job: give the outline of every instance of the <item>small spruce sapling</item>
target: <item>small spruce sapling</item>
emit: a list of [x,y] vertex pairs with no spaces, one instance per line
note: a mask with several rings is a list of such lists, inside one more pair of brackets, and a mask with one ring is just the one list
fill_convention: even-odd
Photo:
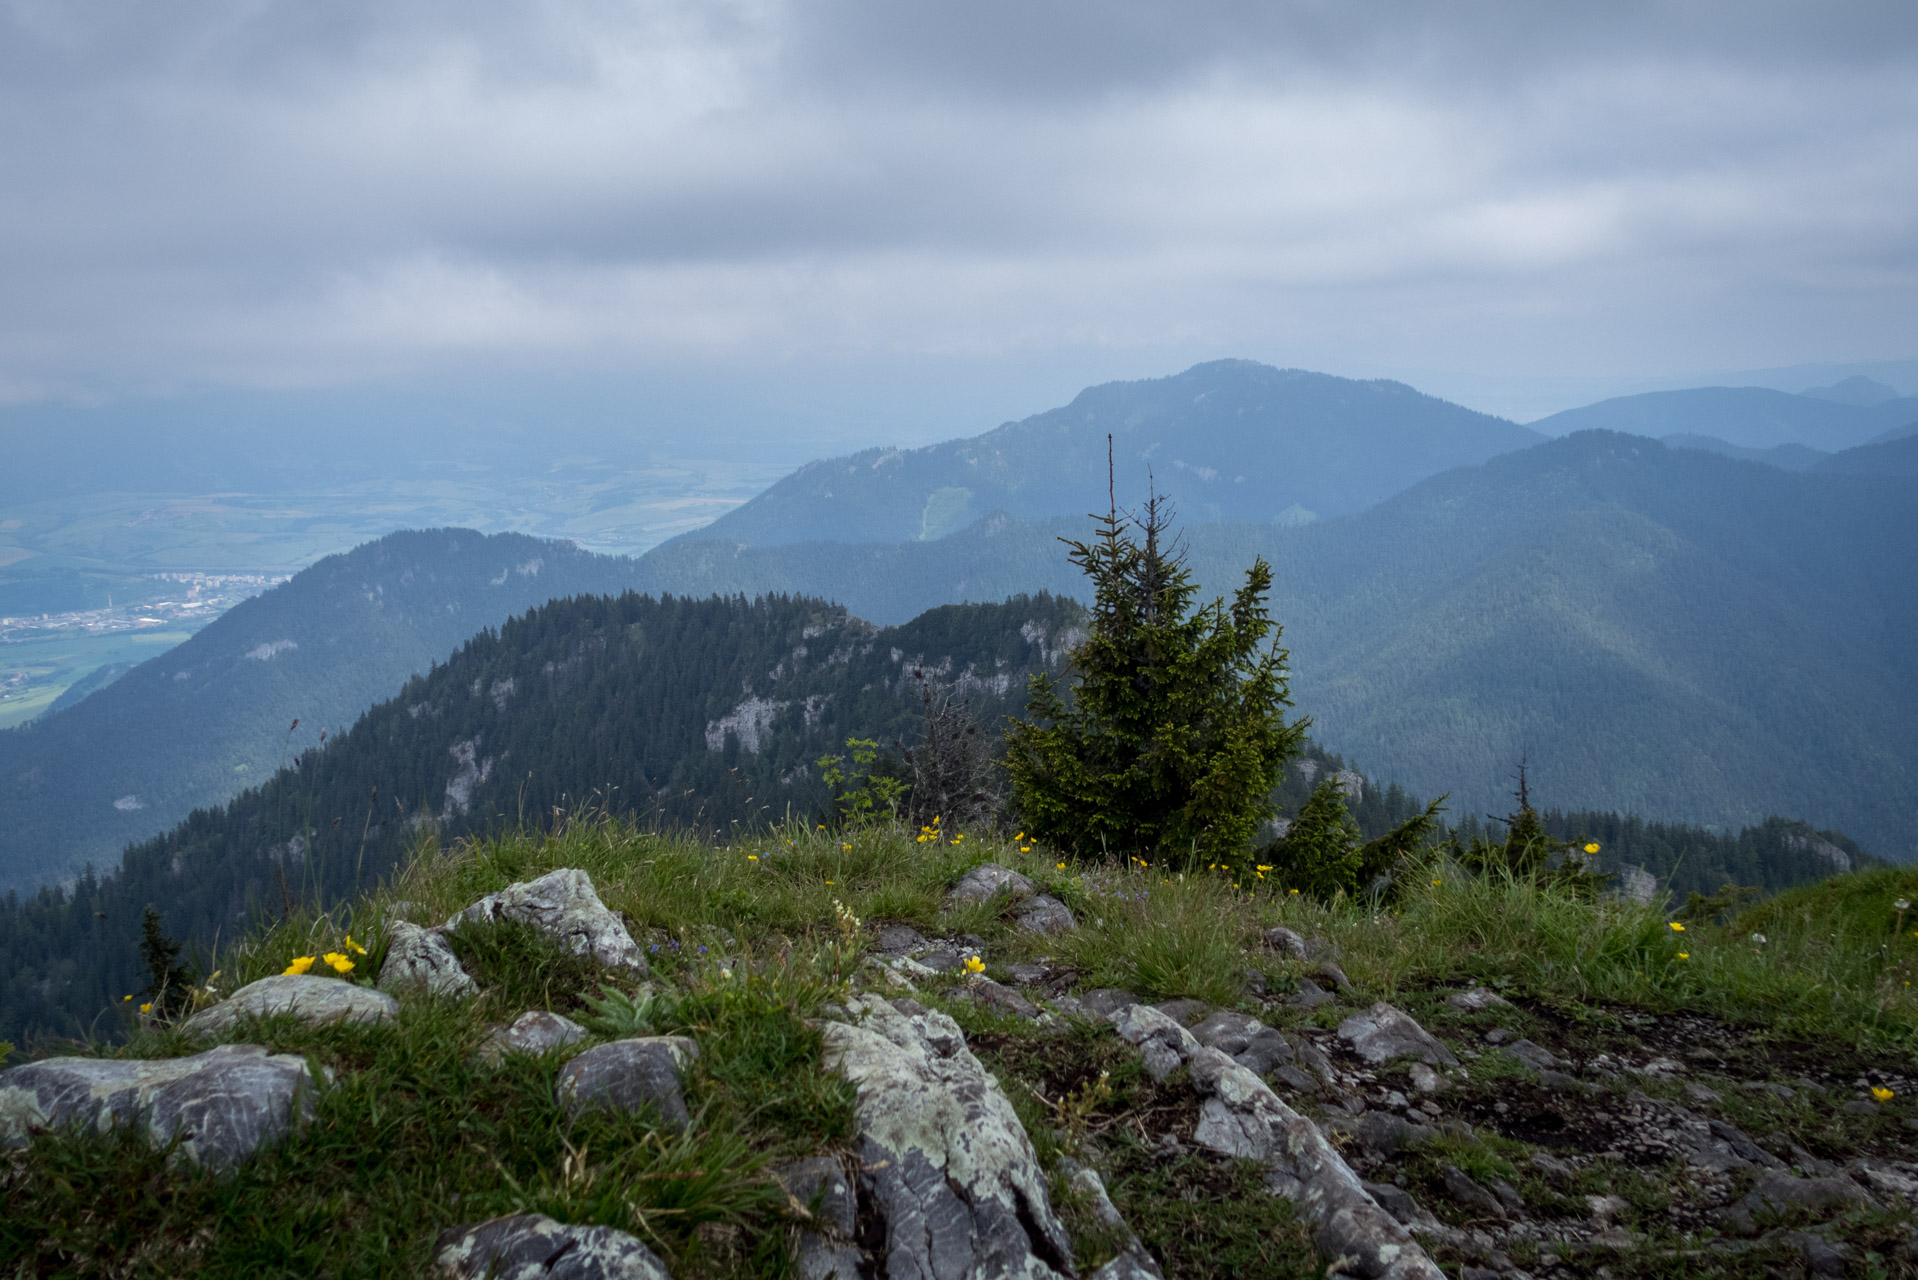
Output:
[[190,965],[177,963],[182,946],[162,932],[160,915],[150,905],[144,912],[140,953],[149,973],[149,984],[141,993],[150,1004],[150,1012],[156,1017],[168,1020],[188,1008],[197,978]]

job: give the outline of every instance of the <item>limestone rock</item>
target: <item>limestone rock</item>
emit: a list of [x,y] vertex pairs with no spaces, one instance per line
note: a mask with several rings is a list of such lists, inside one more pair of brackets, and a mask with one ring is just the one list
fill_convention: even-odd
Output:
[[1509,1007],[1510,1002],[1489,988],[1475,987],[1462,992],[1457,992],[1447,996],[1447,1003],[1461,1012],[1477,1012],[1494,1007]]
[[1374,1066],[1404,1055],[1416,1057],[1431,1065],[1457,1066],[1458,1062],[1449,1049],[1429,1034],[1410,1016],[1388,1003],[1379,1001],[1368,1011],[1345,1020],[1338,1029],[1338,1037],[1347,1043],[1360,1058]]
[[1189,1026],[1199,1021],[1212,1012],[1212,1006],[1198,1000],[1186,998],[1180,998],[1161,1002],[1154,1007],[1182,1025]]
[[830,1022],[823,1025],[828,1067],[855,1085],[861,1179],[867,1201],[882,1219],[883,1254],[878,1272],[889,1277],[937,1277],[941,1280],[991,1280],[1002,1277],[1048,1280],[1071,1272],[1071,1244],[1047,1197],[1045,1175],[1011,1105],[992,1076],[970,1052],[957,1025],[938,1011],[908,1017],[883,1001],[867,997],[850,1002],[857,1024]]
[[1256,1074],[1267,1075],[1280,1066],[1292,1063],[1297,1055],[1281,1032],[1246,1015],[1230,1011],[1218,1011],[1192,1028],[1193,1036],[1200,1044],[1218,1049]]
[[1497,1196],[1454,1165],[1446,1164],[1442,1170],[1442,1181],[1448,1195],[1463,1207],[1495,1219],[1504,1219],[1507,1210]]
[[1502,1048],[1501,1052],[1505,1055],[1519,1060],[1539,1071],[1554,1069],[1560,1065],[1558,1059],[1548,1050],[1527,1039],[1520,1039]]
[[1293,930],[1282,926],[1276,926],[1264,930],[1263,939],[1268,948],[1282,952],[1295,959],[1303,961],[1308,958],[1308,949],[1304,938]]
[[997,864],[988,863],[974,868],[964,874],[945,898],[945,909],[989,901],[1003,893],[1015,902],[1033,898],[1037,891],[1033,882],[1022,874]]
[[786,1192],[795,1214],[809,1214],[812,1226],[800,1232],[795,1261],[800,1280],[861,1280],[862,1253],[851,1241],[856,1227],[856,1200],[853,1183],[839,1160],[822,1156],[803,1159],[779,1168],[775,1175]]
[[1201,1047],[1192,1034],[1161,1010],[1148,1005],[1136,1004],[1122,1009],[1111,1017],[1122,1038],[1141,1049],[1146,1071],[1155,1081],[1161,1082],[1195,1051]]
[[1316,975],[1325,979],[1341,992],[1347,992],[1353,988],[1353,984],[1342,968],[1334,962],[1326,961],[1319,965],[1315,971]]
[[1367,1183],[1361,1184],[1377,1203],[1403,1225],[1409,1226],[1424,1221],[1426,1216],[1411,1194],[1395,1184]]
[[269,1054],[261,1045],[226,1045],[187,1057],[160,1060],[48,1059],[0,1072],[0,1144],[23,1146],[32,1132],[78,1125],[105,1131],[118,1124],[142,1126],[157,1146],[182,1135],[178,1151],[187,1159],[215,1168],[230,1168],[312,1116],[315,1082],[303,1057]]
[[881,925],[877,932],[878,950],[883,954],[899,956],[911,955],[916,951],[929,945],[928,939],[911,926],[900,924]]
[[682,1132],[691,1119],[681,1087],[681,1073],[698,1055],[698,1048],[691,1039],[679,1036],[647,1036],[619,1040],[589,1048],[570,1060],[559,1072],[555,1092],[570,1118],[595,1110],[634,1112],[653,1107],[670,1128]]
[[1024,996],[1014,989],[981,976],[973,979],[953,992],[954,997],[970,999],[1000,1012],[1027,1019],[1040,1017],[1041,1010]]
[[1297,990],[1288,1003],[1298,1007],[1311,1008],[1336,1001],[1336,997],[1326,991],[1310,978],[1302,978],[1298,980]]
[[639,1239],[608,1227],[568,1225],[538,1214],[521,1214],[445,1230],[435,1244],[435,1274],[449,1280],[671,1280],[663,1263]]
[[1045,934],[1061,933],[1074,929],[1076,922],[1069,909],[1059,898],[1046,894],[1038,894],[1022,909],[1015,920],[1016,927],[1024,931]]
[[243,986],[227,999],[190,1017],[183,1029],[193,1035],[217,1036],[237,1024],[243,1017],[291,1014],[304,1023],[314,1026],[356,1021],[377,1022],[398,1014],[398,1002],[391,995],[338,978],[309,975],[274,975]]
[[524,1012],[509,1025],[495,1028],[478,1048],[477,1055],[482,1061],[497,1063],[509,1053],[536,1054],[548,1052],[585,1038],[587,1033],[580,1025],[560,1015],[541,1010]]
[[1114,988],[1100,988],[1084,993],[1079,999],[1084,1008],[1095,1017],[1110,1018],[1125,1007],[1141,1003],[1139,998],[1130,991]]
[[642,949],[633,940],[621,919],[602,904],[586,871],[564,867],[532,881],[517,883],[473,903],[442,926],[450,929],[463,921],[511,920],[531,925],[556,938],[575,955],[589,955],[606,967],[624,967],[645,975],[650,970]]
[[1259,1160],[1269,1168],[1268,1187],[1296,1203],[1301,1215],[1313,1224],[1315,1243],[1326,1257],[1349,1259],[1344,1271],[1385,1280],[1441,1280],[1442,1274],[1398,1221],[1376,1203],[1338,1152],[1311,1121],[1291,1110],[1256,1076],[1215,1049],[1199,1047],[1188,1058],[1194,1086],[1205,1099],[1192,1141],[1226,1156]]
[[1759,1229],[1758,1216],[1762,1214],[1782,1215],[1796,1212],[1817,1214],[1871,1201],[1863,1189],[1846,1177],[1799,1178],[1781,1169],[1761,1169],[1750,1193],[1727,1209],[1722,1219],[1727,1230],[1740,1235],[1754,1235]]
[[1082,1165],[1070,1157],[1060,1157],[1059,1166],[1070,1187],[1088,1202],[1095,1217],[1106,1231],[1121,1243],[1121,1253],[1093,1272],[1091,1280],[1163,1280],[1162,1269],[1130,1227],[1111,1200],[1097,1171]]
[[393,921],[388,928],[388,947],[378,980],[378,987],[389,992],[418,990],[434,996],[462,996],[476,994],[479,986],[466,973],[442,933],[402,921]]

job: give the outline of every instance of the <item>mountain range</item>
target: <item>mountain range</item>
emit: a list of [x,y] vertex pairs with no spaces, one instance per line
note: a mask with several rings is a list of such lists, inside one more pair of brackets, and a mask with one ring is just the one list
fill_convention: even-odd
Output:
[[464,529],[397,533],[315,564],[291,580],[233,608],[184,642],[72,704],[25,726],[0,731],[0,889],[23,889],[76,874],[85,863],[113,866],[125,845],[171,827],[197,808],[221,804],[321,740],[350,726],[364,710],[483,630],[556,596],[618,592],[632,581],[632,561],[583,552],[565,543],[513,534],[485,536]]

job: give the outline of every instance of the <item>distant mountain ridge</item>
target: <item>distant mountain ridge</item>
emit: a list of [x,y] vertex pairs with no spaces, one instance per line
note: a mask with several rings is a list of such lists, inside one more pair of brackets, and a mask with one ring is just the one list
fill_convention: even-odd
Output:
[[[1541,793],[1551,805],[1637,813],[1652,819],[1738,826],[1784,812],[1845,832],[1885,857],[1918,854],[1918,660],[1918,484],[1896,475],[1788,471],[1612,432],[1586,432],[1432,477],[1368,511],[1295,529],[1249,523],[1183,525],[1195,573],[1211,592],[1224,592],[1258,553],[1275,564],[1275,610],[1293,655],[1295,697],[1321,742],[1426,795],[1450,791],[1461,811],[1504,812],[1511,766],[1528,755]],[[880,621],[909,615],[939,603],[1041,589],[1075,595],[1084,589],[1056,538],[1086,535],[1085,518],[1026,521],[999,514],[941,541],[757,547],[715,542],[668,543],[640,560],[643,590],[816,591]]]
[[1529,425],[1549,437],[1587,430],[1608,430],[1655,438],[1677,435],[1712,437],[1737,447],[1760,450],[1795,444],[1830,452],[1863,444],[1882,434],[1918,421],[1918,398],[1902,397],[1862,405],[1755,387],[1709,387],[1655,392],[1614,398],[1554,414]]
[[721,541],[760,546],[822,540],[856,543],[937,540],[996,510],[1025,520],[1079,515],[1108,505],[1107,434],[1112,434],[1122,506],[1144,498],[1148,475],[1194,521],[1302,522],[1362,509],[1429,475],[1538,442],[1534,431],[1385,381],[1363,382],[1241,360],[1204,363],[1172,377],[1088,387],[1069,404],[973,437],[913,450],[877,449],[808,464],[751,501],[678,541]]
[[568,544],[514,534],[491,535],[444,529],[398,533],[322,561],[216,620],[190,639],[40,722],[0,732],[0,889],[24,889],[75,874],[86,863],[113,866],[127,844],[171,827],[197,808],[223,803],[318,741],[323,730],[339,731],[415,673],[425,672],[477,632],[554,597],[622,591],[634,578],[634,561],[584,552]]

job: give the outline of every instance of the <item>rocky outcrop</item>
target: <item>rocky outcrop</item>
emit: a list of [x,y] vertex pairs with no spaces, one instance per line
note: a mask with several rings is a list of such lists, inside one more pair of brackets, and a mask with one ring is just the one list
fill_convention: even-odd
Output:
[[823,1024],[827,1066],[856,1086],[860,1175],[867,1201],[879,1217],[883,1236],[879,1272],[892,1280],[994,1280],[1003,1276],[1045,1280],[1072,1274],[1070,1242],[1049,1201],[1036,1155],[1013,1109],[994,1078],[970,1052],[956,1023],[938,1011],[903,1013],[878,997],[864,996],[849,1003],[850,1021]]
[[1162,1082],[1201,1046],[1193,1035],[1164,1012],[1149,1005],[1135,1004],[1122,1008],[1112,1016],[1113,1025],[1127,1042],[1140,1048],[1146,1073],[1155,1081]]
[[497,1063],[509,1054],[537,1054],[549,1052],[584,1039],[587,1033],[584,1028],[564,1016],[541,1010],[522,1013],[509,1025],[493,1028],[477,1049],[476,1055],[482,1062]]
[[1338,1037],[1347,1043],[1358,1056],[1369,1064],[1378,1065],[1399,1057],[1415,1057],[1431,1065],[1457,1066],[1458,1060],[1447,1047],[1429,1034],[1410,1016],[1388,1003],[1379,1001],[1368,1011],[1345,1020],[1338,1029]]
[[215,1168],[230,1168],[281,1137],[312,1114],[316,1083],[303,1057],[270,1054],[259,1045],[226,1045],[187,1057],[159,1060],[49,1059],[0,1072],[0,1143],[23,1146],[33,1132],[75,1126],[106,1130],[116,1125],[143,1126],[153,1144],[163,1146],[178,1137],[181,1157]]
[[478,993],[478,986],[468,974],[440,932],[403,921],[392,921],[387,928],[388,947],[378,979],[378,987],[389,992],[419,991],[432,996],[465,996]]
[[1012,901],[1022,901],[1033,898],[1037,891],[1033,882],[1022,874],[1000,865],[988,863],[974,868],[965,873],[946,896],[944,902],[947,909],[989,901],[1003,894]]
[[863,1256],[852,1240],[856,1227],[857,1200],[853,1183],[839,1159],[822,1156],[798,1160],[775,1171],[794,1214],[803,1218],[808,1225],[799,1233],[794,1268],[802,1280],[861,1280]]
[[671,1280],[663,1263],[637,1238],[611,1228],[562,1224],[540,1214],[522,1214],[444,1230],[436,1243],[434,1270],[444,1280]]
[[1015,921],[1016,927],[1024,931],[1045,934],[1054,934],[1068,931],[1074,928],[1076,923],[1070,910],[1060,899],[1048,894],[1038,894],[1018,914]]
[[315,1026],[349,1022],[378,1022],[396,1015],[400,1006],[391,995],[338,978],[309,975],[282,974],[260,979],[236,990],[230,998],[190,1017],[182,1028],[189,1034],[212,1037],[226,1032],[246,1017],[289,1014],[306,1024]]
[[1399,1222],[1377,1204],[1342,1157],[1311,1121],[1291,1110],[1263,1081],[1216,1049],[1200,1048],[1188,1059],[1194,1088],[1205,1098],[1193,1142],[1227,1156],[1257,1160],[1270,1170],[1268,1186],[1297,1205],[1302,1216],[1313,1224],[1315,1243],[1325,1256],[1345,1260],[1341,1270],[1349,1274],[1393,1280],[1442,1280],[1442,1274]]
[[510,920],[532,925],[560,941],[575,955],[589,955],[606,967],[623,967],[643,975],[650,971],[644,953],[634,941],[621,919],[602,904],[586,871],[564,867],[531,881],[518,883],[474,902],[441,927],[450,930],[463,921]]
[[558,1098],[571,1119],[592,1110],[636,1112],[651,1108],[674,1131],[683,1131],[691,1119],[680,1083],[683,1070],[699,1056],[695,1042],[683,1036],[651,1036],[620,1040],[592,1047],[570,1060],[560,1071],[556,1087]]
[[1112,1202],[1097,1171],[1081,1165],[1070,1156],[1060,1157],[1058,1166],[1069,1187],[1087,1203],[1103,1229],[1121,1244],[1120,1253],[1091,1274],[1090,1280],[1163,1280],[1163,1271]]

